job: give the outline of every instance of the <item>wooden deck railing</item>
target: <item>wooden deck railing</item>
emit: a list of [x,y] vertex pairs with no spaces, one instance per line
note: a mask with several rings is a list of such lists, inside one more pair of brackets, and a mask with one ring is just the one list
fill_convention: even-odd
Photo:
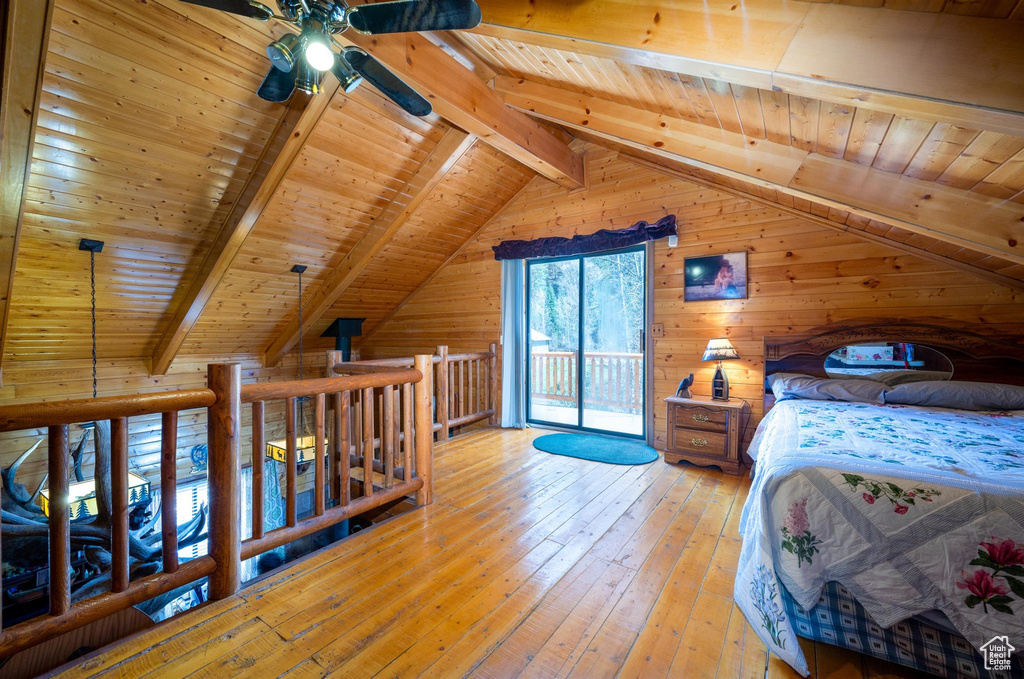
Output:
[[[432,384],[431,355],[415,356],[411,368],[323,379],[242,385],[240,364],[209,365],[208,388],[169,392],[0,407],[0,432],[46,427],[48,432],[49,510],[48,521],[50,613],[4,629],[0,620],[0,653],[4,657],[208,576],[210,599],[229,597],[240,588],[241,561],[415,492],[419,505],[432,502]],[[72,603],[70,570],[71,530],[69,506],[69,424],[106,420],[111,422],[110,503],[111,591]],[[128,417],[160,413],[162,418],[161,491],[162,516],[162,571],[133,580],[129,579]],[[179,564],[176,528],[176,444],[178,411],[207,408],[209,525],[208,554]],[[287,521],[284,527],[265,533],[263,526],[264,402],[279,399],[287,401]],[[300,397],[311,397],[315,404],[315,464],[314,516],[299,521],[296,514],[295,402]],[[253,538],[242,541],[240,531],[241,404],[251,404],[253,411]],[[361,473],[361,497],[350,498],[351,459],[342,453],[361,430],[367,455]],[[383,393],[380,469],[373,454],[373,390]],[[363,430],[351,428],[354,394],[364,402]],[[335,506],[327,507],[325,462],[330,445],[330,493]],[[325,416],[328,395],[333,406],[329,435]],[[382,477],[382,491],[374,491],[375,474]],[[395,466],[400,449],[402,465]]]
[[[642,409],[643,389],[643,354],[604,352],[585,352],[583,356],[584,388],[583,399],[586,404],[626,409]],[[577,352],[536,352],[531,352],[531,398],[577,403],[579,396],[577,392]]]
[[[434,382],[434,431],[438,433],[438,440],[446,440],[460,428],[486,419],[491,424],[497,424],[497,397],[498,383],[497,344],[491,343],[487,352],[449,354],[447,346],[440,345],[430,360],[435,367]],[[342,362],[341,352],[329,351],[327,359],[330,373],[343,374],[364,374],[388,369],[412,366],[413,359],[408,357],[377,359],[351,362]]]

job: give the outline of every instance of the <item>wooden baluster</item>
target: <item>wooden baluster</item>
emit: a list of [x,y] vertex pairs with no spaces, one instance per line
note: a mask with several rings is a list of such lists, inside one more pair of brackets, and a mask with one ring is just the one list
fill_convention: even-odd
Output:
[[431,375],[431,355],[416,355],[414,361],[414,367],[422,373],[422,380],[415,385],[415,399],[416,475],[423,480],[423,486],[417,493],[417,504],[422,505],[432,504],[433,499],[432,476],[432,424],[430,414],[430,403],[433,390]]
[[468,380],[467,389],[468,394],[467,397],[467,402],[472,410],[473,413],[477,412],[474,388],[475,388],[474,375],[475,365],[478,361],[470,361],[468,364],[467,376]]
[[[340,429],[340,423],[341,393],[333,393],[330,400],[332,413],[328,436],[329,449],[328,458],[330,493],[329,497],[334,499],[337,504],[341,502],[340,483],[340,447],[342,436]],[[342,352],[330,349],[326,354],[326,362],[325,377],[335,377],[334,366],[342,362]]]
[[354,450],[354,455],[358,458],[362,457],[363,441],[362,433],[363,429],[362,421],[363,409],[362,391],[357,391],[352,395],[353,401],[352,438]]
[[[393,444],[396,458],[401,456],[402,447],[402,408],[401,397],[402,393],[401,386],[399,386],[393,390],[394,428],[392,434]],[[396,469],[400,460],[395,459]]]
[[177,492],[177,468],[176,464],[178,412],[162,413],[161,432],[161,456],[160,460],[161,482],[161,504],[162,556],[163,572],[174,573],[178,567],[177,524],[176,520],[177,514],[176,496]]
[[128,494],[129,490],[128,477],[128,420],[124,418],[111,419],[111,491],[112,495],[111,532],[111,567],[113,592],[122,592],[127,589],[129,582],[129,560],[128,545],[129,515]]
[[370,497],[373,493],[373,463],[374,437],[373,430],[374,396],[372,388],[367,388],[362,391],[361,402],[363,406],[363,470],[363,497]]
[[323,515],[326,509],[325,486],[324,476],[326,456],[325,430],[326,404],[326,395],[321,393],[315,395],[314,416],[314,429],[315,443],[314,500],[315,514],[319,516]]
[[385,479],[384,486],[389,489],[393,487],[394,475],[394,423],[395,419],[393,393],[392,385],[386,385],[383,389],[383,405],[381,435],[381,452]]
[[375,452],[375,457],[383,466],[384,440],[386,436],[386,430],[384,426],[384,404],[383,389],[380,393],[376,393],[376,421],[375,425],[377,434],[374,437],[377,441]]
[[342,432],[341,451],[341,456],[339,460],[339,477],[340,493],[337,500],[343,505],[348,505],[351,499],[350,472],[351,461],[350,456],[350,450],[352,438],[352,417],[351,394],[348,390],[341,394],[341,411],[339,423],[339,427]]
[[[342,450],[344,450],[343,439],[348,440],[343,431],[342,394],[338,392],[331,395],[332,423],[329,438],[330,450],[329,454],[330,478],[331,491],[330,496],[337,504],[341,504],[342,495],[340,474],[341,470]],[[347,457],[347,450],[344,455]]]
[[49,576],[50,614],[56,616],[65,614],[70,608],[70,528],[69,495],[68,429],[66,425],[48,427],[48,484],[49,502],[48,506],[49,544]]
[[465,373],[466,361],[464,360],[459,362],[459,371],[458,375],[459,387],[459,416],[461,417],[467,414],[466,407],[466,386]]
[[639,408],[643,403],[643,390],[642,367],[642,358],[636,360],[633,362],[634,370],[634,381],[635,385],[634,398],[634,402]]
[[208,410],[208,490],[210,513],[208,546],[210,554],[217,564],[209,579],[209,598],[215,600],[225,598],[235,593],[240,585],[240,415],[241,365],[236,363],[210,365],[208,369],[208,385],[218,399]]
[[496,343],[490,343],[490,355],[488,369],[487,408],[491,411],[492,415],[489,419],[489,425],[497,425],[499,420],[499,415],[497,411],[498,389],[498,347]]
[[414,434],[413,425],[414,411],[413,384],[406,384],[402,386],[402,413],[404,440],[403,480],[407,482],[411,481],[413,466]]
[[457,403],[456,399],[459,393],[459,389],[455,382],[456,374],[456,364],[449,361],[449,373],[448,377],[449,383],[449,387],[448,391],[450,404],[449,405],[449,416],[452,418],[457,418],[460,414],[457,409]]
[[252,425],[251,476],[251,509],[252,537],[256,539],[262,538],[265,533],[265,486],[264,477],[266,453],[265,430],[265,405],[263,401],[252,402]]
[[285,462],[286,470],[286,524],[289,528],[297,524],[297,461],[296,436],[296,407],[297,399],[289,396],[286,400],[286,458]]
[[449,427],[450,413],[449,392],[448,388],[449,382],[448,346],[441,345],[436,348],[440,359],[437,368],[437,378],[431,382],[436,382],[436,403],[438,423],[442,424],[437,438],[441,441],[448,440],[450,433]]
[[615,395],[611,400],[616,404],[622,400],[623,396],[623,360],[622,356],[616,356],[613,358],[615,366]]

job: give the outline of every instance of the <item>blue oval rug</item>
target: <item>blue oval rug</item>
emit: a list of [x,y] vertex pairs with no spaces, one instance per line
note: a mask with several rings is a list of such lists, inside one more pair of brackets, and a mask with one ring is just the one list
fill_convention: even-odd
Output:
[[654,449],[641,441],[584,434],[561,433],[542,436],[533,441],[534,448],[550,453],[611,464],[628,465],[646,464],[657,460],[660,454]]

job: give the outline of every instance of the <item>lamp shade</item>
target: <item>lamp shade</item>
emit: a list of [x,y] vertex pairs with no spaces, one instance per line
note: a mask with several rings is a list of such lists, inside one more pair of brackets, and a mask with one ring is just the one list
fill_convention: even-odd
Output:
[[[296,438],[296,460],[299,465],[305,463],[315,461],[315,436],[311,435],[307,436],[301,436]],[[285,463],[287,459],[287,440],[280,440],[266,443],[266,458]],[[327,443],[325,439],[325,449]]]
[[729,340],[725,338],[718,338],[709,340],[701,361],[709,361],[732,360],[739,359],[738,353]]
[[[95,485],[95,479],[88,479],[84,481],[71,483],[68,489],[68,502],[71,520],[76,521],[97,516],[98,509]],[[133,472],[128,472],[128,479],[129,488],[128,501],[130,507],[148,503],[150,499],[150,485],[147,478]],[[49,517],[50,501],[50,491],[48,487],[41,490],[39,503],[45,515]]]

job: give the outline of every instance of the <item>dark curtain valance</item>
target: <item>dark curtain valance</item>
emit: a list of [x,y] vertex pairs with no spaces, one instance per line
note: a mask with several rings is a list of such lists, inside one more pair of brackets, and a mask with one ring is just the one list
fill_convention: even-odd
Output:
[[555,257],[590,253],[617,249],[674,235],[677,231],[675,215],[667,215],[653,224],[641,221],[629,227],[615,230],[603,229],[591,234],[574,236],[570,238],[558,237],[549,237],[526,241],[504,241],[493,247],[496,260],[521,259],[540,257]]

